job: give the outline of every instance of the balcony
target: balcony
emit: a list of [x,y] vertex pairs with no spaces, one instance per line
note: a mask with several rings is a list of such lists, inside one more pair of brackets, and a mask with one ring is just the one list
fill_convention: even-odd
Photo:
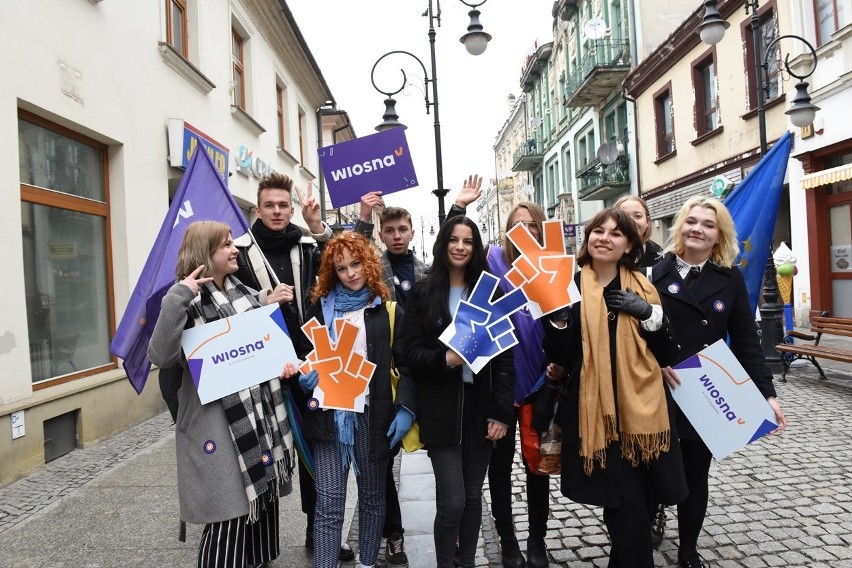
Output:
[[534,171],[541,167],[543,161],[544,149],[542,142],[538,136],[535,136],[530,138],[516,150],[513,156],[513,163],[512,170],[516,172],[527,171]]
[[629,42],[625,40],[597,40],[590,44],[588,49],[576,70],[570,76],[566,87],[565,106],[575,108],[597,106],[607,100],[614,90],[618,88],[630,69],[630,59]]
[[629,166],[629,157],[625,154],[621,154],[611,165],[605,165],[596,160],[577,175],[579,181],[578,188],[578,199],[590,201],[610,199],[629,191],[630,187]]
[[558,17],[564,21],[568,21],[572,19],[577,15],[579,10],[578,6],[579,2],[578,0],[558,0],[554,4],[552,10],[552,15],[554,18]]
[[546,70],[548,61],[552,52],[553,46],[553,42],[549,42],[538,47],[534,53],[527,56],[521,73],[520,86],[525,93],[530,92],[534,89],[540,75]]

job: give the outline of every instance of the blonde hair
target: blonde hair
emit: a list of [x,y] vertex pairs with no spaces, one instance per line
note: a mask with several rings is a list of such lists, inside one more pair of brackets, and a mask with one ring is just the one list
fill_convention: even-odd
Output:
[[651,223],[650,211],[645,201],[641,198],[635,195],[625,195],[617,200],[613,207],[620,209],[625,202],[631,201],[635,201],[640,204],[644,211],[648,220],[648,224],[643,234],[639,235],[642,239],[643,243],[649,240],[653,231]]
[[685,251],[685,244],[682,237],[682,228],[693,207],[702,207],[714,211],[716,215],[716,223],[718,230],[718,238],[711,252],[709,260],[718,265],[730,269],[740,252],[735,226],[729,211],[721,201],[714,197],[693,196],[685,202],[677,214],[670,230],[670,235],[666,245],[665,252],[671,252],[681,257]]
[[204,269],[198,278],[209,277],[213,275],[213,266],[212,255],[227,239],[231,232],[231,228],[226,224],[215,221],[198,221],[190,224],[185,233],[179,250],[177,263],[175,271],[179,281],[185,278],[199,266],[204,264]]

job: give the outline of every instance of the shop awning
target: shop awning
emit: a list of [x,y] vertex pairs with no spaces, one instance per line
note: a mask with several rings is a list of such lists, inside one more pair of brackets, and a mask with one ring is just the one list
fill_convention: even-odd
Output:
[[844,181],[852,179],[852,164],[848,164],[804,175],[801,182],[803,189],[810,189],[836,182]]

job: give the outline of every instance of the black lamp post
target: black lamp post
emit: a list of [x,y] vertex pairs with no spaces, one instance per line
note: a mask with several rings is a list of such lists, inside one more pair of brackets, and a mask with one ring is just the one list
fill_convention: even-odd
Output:
[[[745,13],[750,14],[750,26],[753,42],[755,79],[758,106],[757,111],[758,116],[761,158],[767,153],[767,140],[765,110],[765,102],[769,95],[771,87],[768,73],[769,67],[769,59],[773,47],[781,40],[787,38],[801,41],[810,51],[813,58],[813,66],[806,75],[798,75],[790,69],[788,54],[784,60],[784,66],[789,75],[800,80],[796,85],[796,95],[791,106],[785,113],[790,116],[791,123],[797,127],[804,127],[812,123],[816,112],[819,108],[813,105],[807,91],[808,84],[804,80],[814,73],[817,63],[815,50],[808,41],[798,35],[785,35],[777,37],[766,46],[766,54],[761,54],[760,19],[758,14],[759,0],[744,0]],[[764,302],[760,307],[761,320],[760,324],[762,348],[767,362],[774,371],[781,367],[780,353],[774,347],[783,342],[783,307],[779,302],[780,296],[777,283],[771,245],[765,268],[762,294]],[[704,43],[712,45],[720,42],[730,24],[722,18],[716,6],[718,0],[704,0],[705,12],[702,22],[699,26],[699,35]]]
[[[429,29],[428,33],[430,45],[431,77],[427,74],[425,65],[418,57],[408,51],[396,50],[383,54],[375,63],[371,72],[371,81],[375,89],[386,96],[383,122],[376,127],[377,131],[398,127],[407,128],[400,121],[395,109],[396,100],[392,97],[404,89],[407,83],[407,77],[404,70],[400,69],[403,77],[402,85],[396,90],[386,91],[377,86],[374,75],[377,65],[388,56],[396,54],[406,55],[414,59],[421,67],[426,85],[425,94],[426,113],[430,113],[430,107],[434,108],[434,131],[437,187],[432,193],[438,197],[438,215],[439,223],[443,223],[445,216],[444,199],[449,190],[444,187],[437,79],[436,56],[435,50],[436,24],[440,28],[441,9],[439,0],[429,0],[427,10],[423,15],[429,17]],[[476,8],[486,2],[470,3],[460,0],[464,4],[472,8],[469,14],[471,20],[466,33],[460,39],[470,54],[479,55],[484,52],[492,36],[484,31],[479,19],[480,11]],[[431,82],[432,98],[430,102],[428,87]],[[433,4],[437,11],[433,10]]]

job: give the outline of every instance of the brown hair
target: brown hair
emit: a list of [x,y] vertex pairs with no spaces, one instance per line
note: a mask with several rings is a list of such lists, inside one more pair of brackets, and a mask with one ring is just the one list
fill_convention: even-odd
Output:
[[535,203],[528,201],[521,201],[509,211],[506,221],[505,230],[502,242],[503,248],[503,259],[509,267],[519,256],[519,252],[505,234],[513,227],[513,219],[516,212],[520,209],[526,209],[536,224],[539,232],[538,240],[540,245],[543,237],[543,223],[546,219],[545,213],[541,207]]
[[588,241],[592,230],[603,225],[607,220],[611,219],[615,221],[617,229],[621,231],[626,237],[631,249],[623,255],[618,264],[632,270],[637,268],[643,254],[642,240],[639,234],[635,223],[626,211],[613,207],[602,210],[586,223],[584,230],[584,240],[576,260],[580,267],[592,263],[592,258],[588,251]]
[[257,194],[257,205],[260,206],[261,196],[261,192],[265,189],[280,189],[286,191],[292,195],[293,180],[289,177],[278,172],[273,172],[259,179]]
[[198,221],[190,224],[185,233],[179,250],[175,272],[178,279],[184,279],[200,265],[204,265],[204,269],[199,278],[213,276],[213,266],[212,255],[227,239],[231,232],[231,228],[226,224],[215,221]]
[[380,296],[384,301],[390,298],[390,292],[382,277],[382,265],[375,248],[360,234],[352,232],[345,232],[328,241],[323,252],[321,263],[318,274],[318,280],[311,293],[311,302],[315,303],[328,294],[335,286],[339,280],[334,266],[342,257],[345,251],[352,256],[361,260],[363,267],[366,284],[372,296]]
[[380,228],[387,222],[403,219],[409,223],[409,227],[413,228],[412,219],[408,210],[398,207],[388,207],[383,209],[379,215],[379,220]]
[[649,240],[653,231],[650,221],[651,222],[650,211],[645,201],[637,195],[625,195],[617,200],[613,207],[620,208],[626,202],[631,201],[635,201],[641,205],[645,212],[648,221],[648,225],[644,233],[639,236],[642,238],[643,243]]

